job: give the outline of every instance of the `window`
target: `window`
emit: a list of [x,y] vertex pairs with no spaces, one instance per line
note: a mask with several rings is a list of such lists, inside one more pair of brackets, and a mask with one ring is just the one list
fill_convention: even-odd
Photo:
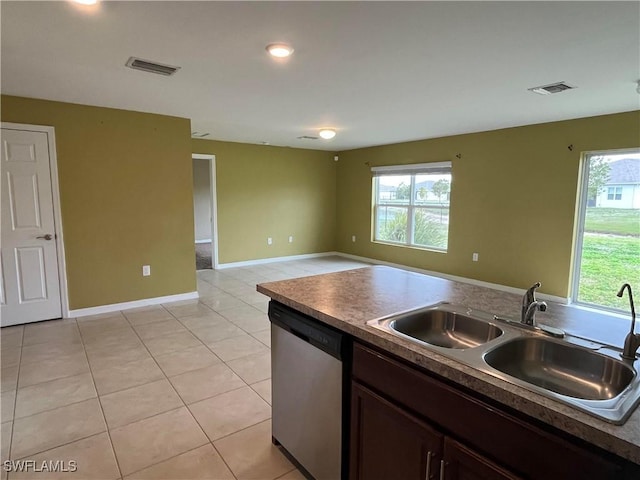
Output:
[[621,200],[622,198],[622,187],[608,187],[607,192],[607,200]]
[[438,163],[383,167],[373,167],[374,215],[373,240],[379,242],[445,251],[448,243],[449,208],[451,185],[451,162],[440,162]]
[[640,284],[640,195],[622,195],[624,188],[640,192],[640,149],[592,153],[586,154],[583,160],[576,234],[573,280],[571,296],[574,302],[604,309],[628,312],[628,300],[617,298],[616,293],[624,282],[636,286]]

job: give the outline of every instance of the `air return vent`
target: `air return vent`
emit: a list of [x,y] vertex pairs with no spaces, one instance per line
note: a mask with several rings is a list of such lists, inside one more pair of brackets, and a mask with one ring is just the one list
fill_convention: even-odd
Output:
[[548,95],[562,92],[567,90],[577,88],[564,82],[558,82],[551,84],[537,87],[529,88],[528,90],[541,95]]
[[170,76],[176,73],[181,67],[177,67],[141,59],[134,57],[130,57],[128,61],[126,62],[126,66],[135,69],[151,73],[154,73],[167,76]]
[[319,138],[317,137],[305,135],[301,135],[303,136],[298,136],[297,139],[304,140],[316,140]]

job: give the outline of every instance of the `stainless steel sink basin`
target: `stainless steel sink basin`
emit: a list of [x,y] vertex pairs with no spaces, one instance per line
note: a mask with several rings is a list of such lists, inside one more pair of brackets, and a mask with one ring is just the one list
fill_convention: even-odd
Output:
[[502,335],[503,331],[494,324],[454,311],[456,307],[441,305],[435,307],[405,314],[395,318],[389,325],[392,330],[429,344],[445,348],[462,349],[472,348],[486,343]]
[[368,321],[368,325],[413,342],[427,349],[462,363],[489,375],[581,410],[608,422],[616,424],[623,424],[640,402],[640,378],[635,369],[640,361],[621,360],[619,349],[567,335],[563,341],[521,328],[518,323],[497,317],[489,313],[458,305],[441,303],[380,319]]
[[511,376],[546,390],[574,398],[588,400],[607,400],[618,396],[627,388],[634,378],[635,374],[634,370],[621,361],[597,352],[562,342],[553,341],[545,338],[527,337],[513,339],[496,347],[484,354],[484,361],[493,368]]

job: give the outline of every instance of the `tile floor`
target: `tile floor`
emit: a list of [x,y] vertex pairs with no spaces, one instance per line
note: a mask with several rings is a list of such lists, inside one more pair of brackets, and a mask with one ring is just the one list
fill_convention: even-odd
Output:
[[304,478],[271,442],[270,332],[267,311],[268,298],[254,291],[257,283],[361,267],[367,265],[335,256],[214,271],[198,271],[199,300],[173,303],[93,316],[8,327],[1,330],[1,460],[33,459],[41,469],[44,461],[64,461],[60,466],[69,468],[73,459],[78,469],[73,473],[4,472],[0,479],[181,479],[217,479],[294,480]]

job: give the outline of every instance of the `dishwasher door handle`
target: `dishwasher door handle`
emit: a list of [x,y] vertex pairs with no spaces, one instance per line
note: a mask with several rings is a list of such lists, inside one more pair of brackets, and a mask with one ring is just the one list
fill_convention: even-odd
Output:
[[290,327],[289,332],[298,338],[306,342],[306,343],[310,343],[310,340],[308,336]]

